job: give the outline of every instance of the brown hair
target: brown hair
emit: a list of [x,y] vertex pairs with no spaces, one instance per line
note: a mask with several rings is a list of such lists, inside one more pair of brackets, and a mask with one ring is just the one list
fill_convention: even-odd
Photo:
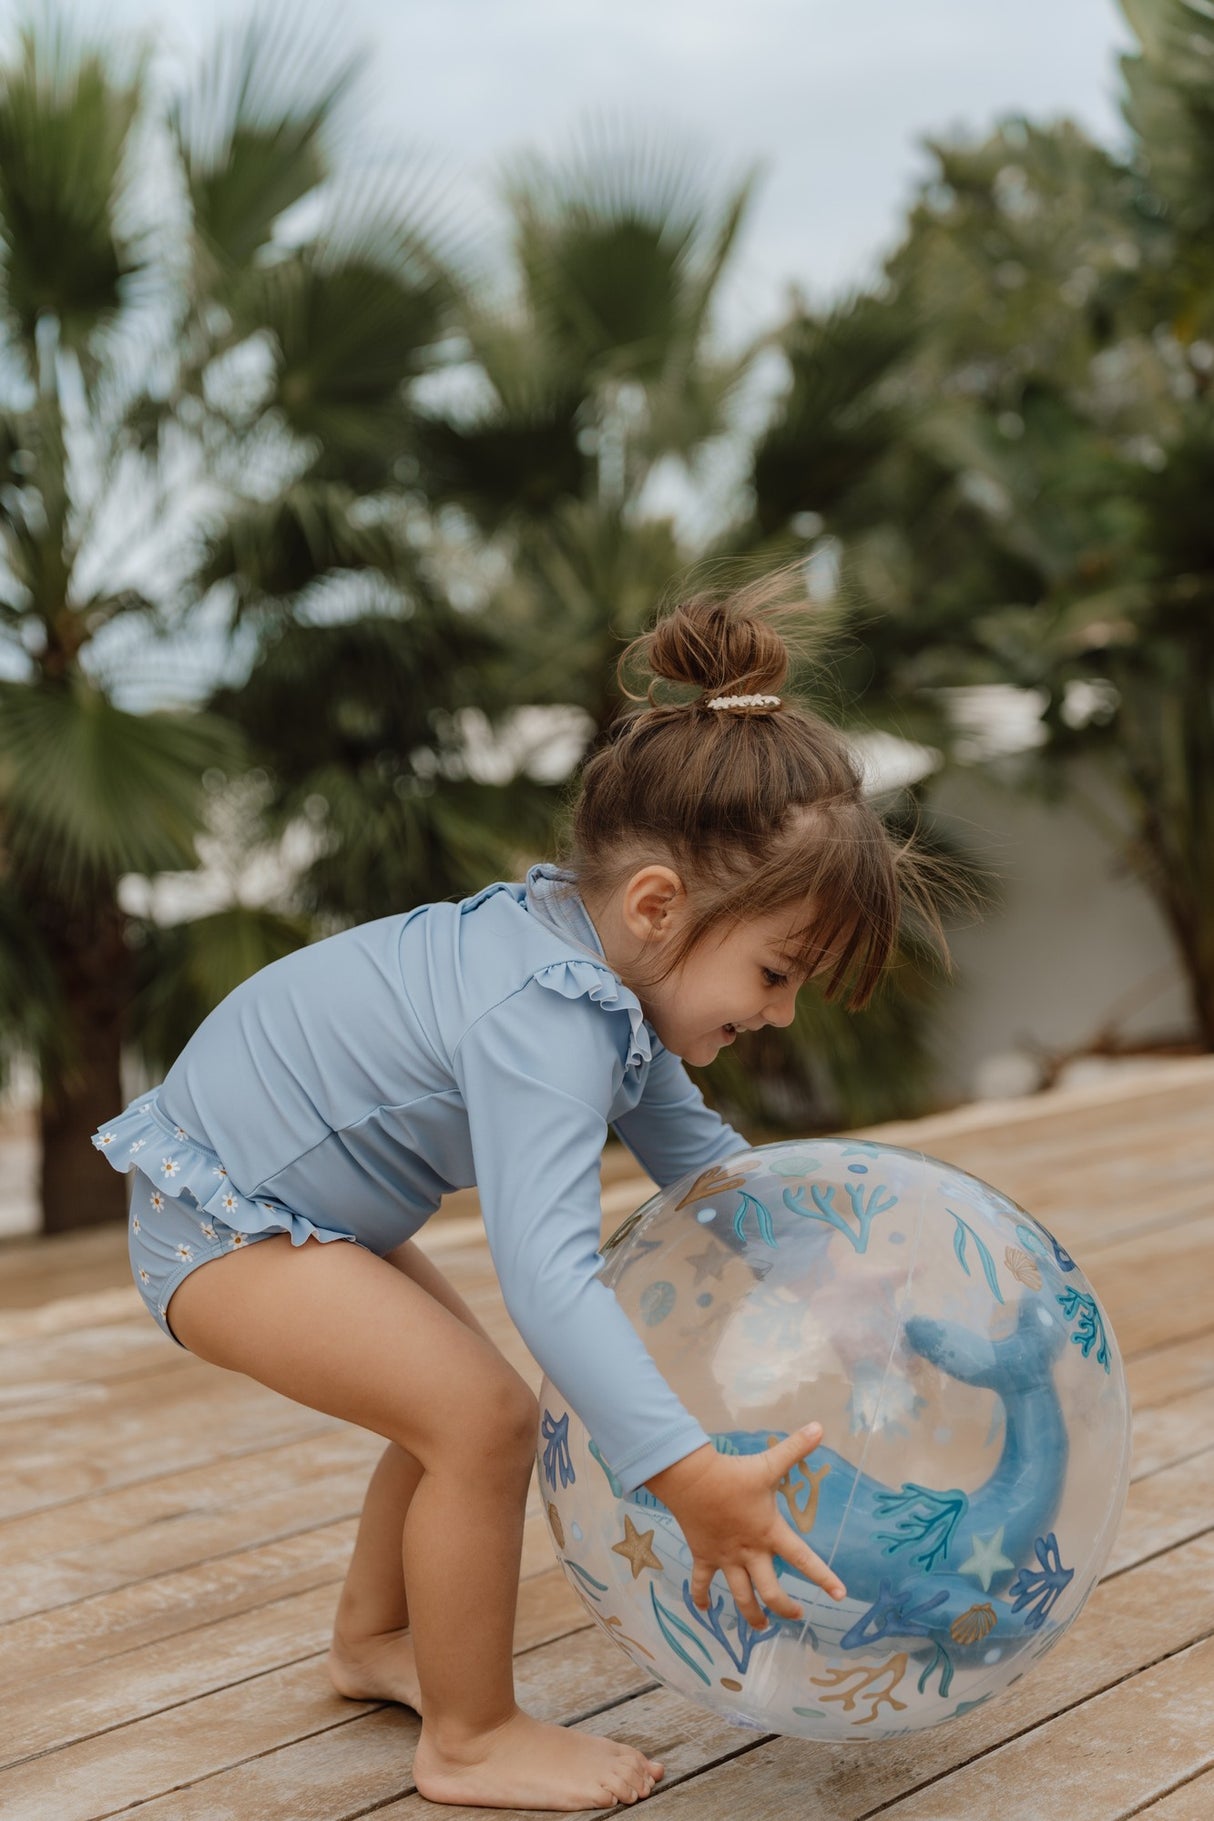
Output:
[[[566,858],[579,890],[597,896],[613,889],[640,865],[657,857],[672,864],[688,893],[692,915],[654,979],[664,979],[713,927],[812,902],[815,913],[789,952],[797,967],[811,973],[837,948],[824,993],[855,1011],[866,1005],[896,948],[903,911],[909,909],[947,967],[951,964],[935,898],[944,877],[938,861],[891,833],[863,795],[861,772],[844,738],[818,714],[787,698],[772,706],[708,708],[709,700],[724,695],[779,695],[790,669],[790,644],[776,622],[791,611],[806,619],[803,569],[798,565],[731,592],[709,588],[675,602],[621,655],[618,670],[626,695],[649,706],[620,715],[585,761],[570,823]],[[638,664],[652,673],[644,698],[628,689],[624,671]],[[659,679],[700,690],[696,697],[659,701]],[[795,577],[800,600],[788,598]]]

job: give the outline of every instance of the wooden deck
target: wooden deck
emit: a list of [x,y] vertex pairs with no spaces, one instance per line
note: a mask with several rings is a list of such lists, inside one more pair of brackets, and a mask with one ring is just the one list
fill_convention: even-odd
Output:
[[[109,1230],[0,1248],[0,1815],[7,1821],[90,1821],[122,1812],[149,1821],[399,1821],[487,1811],[440,1808],[419,1797],[409,1777],[417,1719],[400,1705],[350,1702],[334,1693],[323,1669],[331,1622],[379,1437],[333,1421],[173,1347],[146,1315],[127,1274],[124,1231]],[[1135,1416],[1133,1478],[1123,1524],[1105,1575],[1070,1634],[1010,1692],[941,1731],[861,1747],[815,1744],[731,1728],[650,1682],[589,1620],[555,1564],[534,1485],[522,1566],[516,1665],[521,1703],[543,1717],[628,1739],[664,1761],[667,1775],[646,1806],[656,1821],[801,1821],[1115,1821],[1211,1821],[1214,1796],[1214,1059],[1127,1081],[880,1129],[874,1136],[917,1145],[994,1181],[1039,1215],[1077,1257],[1108,1310],[1127,1365]],[[477,1224],[463,1218],[427,1227],[429,1249],[533,1385],[541,1376],[507,1320]],[[605,1233],[647,1192],[639,1178],[611,1187]]]

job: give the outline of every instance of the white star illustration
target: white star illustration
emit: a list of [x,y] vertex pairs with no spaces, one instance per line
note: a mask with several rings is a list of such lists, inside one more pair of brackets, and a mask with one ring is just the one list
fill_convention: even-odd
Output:
[[959,1573],[972,1573],[980,1580],[984,1592],[989,1591],[991,1581],[1002,1569],[1011,1569],[1016,1565],[1002,1553],[1002,1548],[1005,1526],[1001,1525],[991,1537],[984,1541],[971,1532],[972,1553],[968,1560],[960,1566]]

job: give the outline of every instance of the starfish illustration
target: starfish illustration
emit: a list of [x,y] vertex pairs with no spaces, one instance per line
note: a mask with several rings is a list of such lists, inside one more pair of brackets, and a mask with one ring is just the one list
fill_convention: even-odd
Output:
[[634,1580],[638,1579],[643,1568],[662,1569],[664,1565],[652,1547],[652,1542],[655,1532],[652,1528],[642,1533],[638,1532],[630,1516],[625,1515],[625,1536],[621,1541],[612,1546],[612,1550],[628,1559]]
[[703,1252],[689,1256],[688,1261],[695,1269],[693,1288],[698,1287],[707,1276],[715,1280],[721,1280],[723,1267],[730,1255],[726,1250],[711,1240]]
[[980,1581],[984,1592],[989,1591],[991,1580],[1002,1570],[1015,1568],[1015,1563],[1001,1553],[1005,1527],[1001,1525],[985,1542],[975,1534],[971,1535],[972,1553],[968,1560],[960,1565],[959,1573],[973,1573]]

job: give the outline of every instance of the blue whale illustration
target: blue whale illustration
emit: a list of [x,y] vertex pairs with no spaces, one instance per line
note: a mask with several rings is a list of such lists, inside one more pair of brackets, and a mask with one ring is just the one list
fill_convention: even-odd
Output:
[[[903,1327],[910,1348],[961,1383],[993,1390],[1004,1404],[1005,1430],[1000,1458],[986,1483],[971,1493],[905,1484],[896,1490],[867,1475],[831,1448],[820,1444],[777,1494],[781,1514],[798,1530],[786,1494],[810,1485],[802,1476],[806,1466],[817,1481],[818,1502],[807,1544],[841,1575],[850,1602],[863,1602],[867,1609],[841,1640],[843,1648],[866,1648],[879,1638],[935,1640],[957,1661],[974,1660],[987,1648],[987,1631],[997,1623],[997,1643],[1043,1635],[1047,1612],[1073,1574],[1061,1566],[1050,1527],[1060,1506],[1068,1459],[1068,1438],[1051,1368],[1066,1343],[1066,1330],[1041,1298],[1021,1298],[1014,1331],[996,1342],[952,1322],[914,1315]],[[776,1432],[737,1430],[712,1437],[723,1453],[764,1452]],[[775,1569],[797,1597],[822,1592],[779,1555]],[[668,1534],[675,1521],[663,1503],[641,1486],[625,1502],[663,1516]],[[772,1625],[800,1630],[806,1624],[772,1615]],[[1016,1609],[998,1597],[1016,1580]],[[973,1608],[991,1607],[975,1625]],[[959,1572],[972,1559],[975,1569]]]

